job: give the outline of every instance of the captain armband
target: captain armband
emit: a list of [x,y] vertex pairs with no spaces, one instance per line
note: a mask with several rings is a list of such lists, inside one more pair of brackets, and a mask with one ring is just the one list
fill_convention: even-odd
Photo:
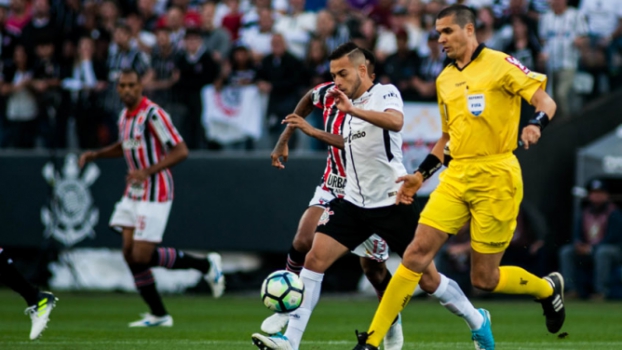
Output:
[[426,180],[432,176],[437,170],[441,168],[442,162],[436,156],[432,154],[428,154],[424,160],[419,166],[415,172],[420,172],[424,180]]
[[539,127],[541,131],[549,124],[549,118],[547,114],[541,111],[537,111],[533,118],[528,121],[529,126],[530,125],[534,125]]

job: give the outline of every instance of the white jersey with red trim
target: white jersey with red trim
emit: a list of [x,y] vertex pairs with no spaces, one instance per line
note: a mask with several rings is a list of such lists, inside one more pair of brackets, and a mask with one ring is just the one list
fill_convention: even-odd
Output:
[[[174,146],[183,141],[180,135],[172,123],[169,115],[159,106],[144,96],[136,110],[128,111],[126,107],[120,114],[119,123],[119,137],[121,141],[125,159],[130,170],[145,169],[161,161]],[[141,184],[133,184],[126,187],[125,196],[134,200],[154,202],[165,202],[173,199],[173,179],[169,168],[147,177],[149,178]]]
[[[314,106],[323,110],[324,130],[329,133],[338,135],[342,135],[344,122],[345,114],[336,108],[334,98],[326,93],[335,85],[333,82],[327,82],[316,86],[312,91],[312,99]],[[327,164],[322,179],[321,188],[330,192],[338,198],[343,198],[345,194],[346,178],[346,164],[344,151],[329,145],[328,150]]]

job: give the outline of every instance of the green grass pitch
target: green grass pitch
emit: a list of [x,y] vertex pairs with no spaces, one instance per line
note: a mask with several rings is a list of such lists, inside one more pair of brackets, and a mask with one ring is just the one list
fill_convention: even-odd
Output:
[[[173,328],[129,329],[126,323],[138,319],[138,314],[147,310],[136,294],[72,293],[58,293],[59,304],[52,314],[49,326],[40,340],[28,341],[30,319],[22,313],[25,307],[22,298],[4,288],[0,293],[0,349],[41,349],[110,349],[114,350],[137,349],[217,349],[221,350],[254,349],[249,336],[257,331],[261,322],[269,314],[256,295],[227,295],[218,301],[206,296],[165,296],[164,301],[175,322]],[[540,306],[530,300],[510,301],[475,300],[475,306],[488,308],[492,315],[492,323],[498,349],[622,349],[622,303],[599,303],[569,302],[567,306],[567,322],[562,330],[570,334],[564,340],[546,332]],[[321,300],[309,324],[301,349],[312,350],[352,349],[355,342],[354,329],[366,330],[378,303],[372,298],[337,296],[328,295]],[[403,323],[406,342],[404,349],[474,349],[466,323],[450,314],[435,302],[419,298],[413,300],[403,313]]]

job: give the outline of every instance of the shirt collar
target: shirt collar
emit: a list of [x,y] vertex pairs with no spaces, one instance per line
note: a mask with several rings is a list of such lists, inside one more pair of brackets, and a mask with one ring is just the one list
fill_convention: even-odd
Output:
[[130,111],[129,109],[126,113],[126,117],[129,118],[136,116],[140,111],[144,109],[144,108],[147,104],[147,98],[143,96],[141,101],[136,109]]
[[470,65],[470,63],[474,61],[481,53],[486,47],[487,46],[483,43],[480,43],[477,47],[475,51],[473,53],[471,57],[471,61],[464,66],[465,67],[459,68],[457,64],[456,65],[456,60],[453,60],[452,63],[460,72]]

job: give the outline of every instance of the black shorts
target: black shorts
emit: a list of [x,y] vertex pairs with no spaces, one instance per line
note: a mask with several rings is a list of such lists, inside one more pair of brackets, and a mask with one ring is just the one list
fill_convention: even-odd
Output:
[[343,199],[336,199],[330,202],[319,222],[316,231],[328,235],[351,250],[357,247],[373,234],[377,234],[386,241],[390,249],[401,257],[407,247],[413,239],[419,218],[420,211],[416,203],[409,205],[393,205],[388,207],[374,208],[361,208]]

